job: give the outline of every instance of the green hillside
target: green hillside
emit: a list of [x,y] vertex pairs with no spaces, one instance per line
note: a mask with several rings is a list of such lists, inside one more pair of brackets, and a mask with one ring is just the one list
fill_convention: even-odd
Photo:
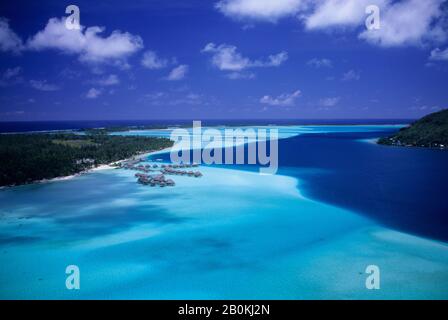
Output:
[[448,148],[448,109],[445,110],[428,115],[417,121],[410,126],[402,129],[396,134],[392,136],[380,139],[378,143],[385,145],[408,146],[442,148]]
[[101,135],[51,134],[0,134],[0,186],[27,184],[40,180],[72,175],[103,164],[107,164],[135,156],[142,153],[159,150],[172,146],[173,142],[168,139],[152,137],[129,137]]

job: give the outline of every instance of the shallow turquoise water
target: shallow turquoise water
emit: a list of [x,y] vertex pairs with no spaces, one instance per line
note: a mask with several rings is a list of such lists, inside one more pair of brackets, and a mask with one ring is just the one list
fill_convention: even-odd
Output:
[[[134,172],[122,170],[103,170],[69,180],[0,190],[0,298],[22,298],[105,299],[109,298],[138,299],[245,299],[356,298],[368,299],[393,298],[447,298],[448,268],[448,246],[443,243],[422,239],[385,228],[353,212],[304,198],[301,194],[300,180],[284,176],[265,176],[251,172],[201,166],[204,178],[175,177],[176,188],[150,188],[135,184]],[[381,290],[372,291],[365,288],[365,267],[372,264],[380,266],[382,273]],[[65,288],[65,267],[72,264],[78,265],[81,272],[81,290],[71,292]],[[315,131],[346,130],[370,130],[362,127],[314,127]],[[302,128],[287,128],[282,134],[289,136],[301,133]]]

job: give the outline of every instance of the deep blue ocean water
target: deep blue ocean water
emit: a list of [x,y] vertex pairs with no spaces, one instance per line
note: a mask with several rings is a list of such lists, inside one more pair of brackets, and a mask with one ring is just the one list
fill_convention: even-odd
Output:
[[[444,150],[436,150],[417,148],[406,148],[382,146],[363,142],[358,140],[388,135],[387,132],[370,132],[368,133],[340,133],[305,135],[280,141],[279,152],[280,169],[279,173],[299,177],[304,183],[304,194],[314,199],[349,209],[367,216],[389,227],[417,235],[440,240],[448,241],[448,198],[446,194],[446,185],[448,181],[448,152]],[[303,174],[302,168],[318,168],[317,173]]]
[[[388,227],[433,239],[448,241],[448,198],[445,191],[448,180],[448,154],[447,150],[382,146],[365,141],[390,135],[399,129],[388,127],[357,132],[335,132],[338,128],[322,126],[318,129],[333,131],[329,133],[304,134],[297,136],[279,140],[279,174],[296,177],[302,181],[302,193],[308,197],[326,203],[349,209],[364,215]],[[259,165],[219,165],[241,170],[258,171]],[[169,161],[169,154],[152,156]]]

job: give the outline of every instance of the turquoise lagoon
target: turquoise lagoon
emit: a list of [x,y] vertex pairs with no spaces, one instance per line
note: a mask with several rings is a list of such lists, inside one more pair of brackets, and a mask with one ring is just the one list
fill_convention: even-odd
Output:
[[[319,168],[301,168],[298,177],[281,174],[270,176],[232,166],[201,166],[202,179],[175,176],[176,188],[152,188],[138,185],[132,171],[110,169],[92,172],[72,179],[0,190],[0,298],[6,299],[290,299],[448,299],[448,246],[445,242],[427,239],[392,229],[358,212],[306,197],[300,175],[319,174]],[[279,128],[281,137],[286,139],[303,134],[374,132],[395,128],[384,126],[299,126]],[[69,265],[78,265],[81,273],[81,290],[67,290],[65,286],[65,268]],[[381,268],[381,290],[366,290],[366,266],[374,264]],[[147,135],[169,136],[170,130],[119,133]]]

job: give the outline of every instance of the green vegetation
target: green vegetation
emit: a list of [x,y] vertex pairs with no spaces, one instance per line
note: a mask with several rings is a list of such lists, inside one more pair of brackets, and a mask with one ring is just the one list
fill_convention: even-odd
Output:
[[51,143],[64,145],[66,146],[80,148],[88,146],[98,146],[100,145],[96,143],[89,139],[85,139],[81,140],[82,139],[72,140],[67,140],[55,139],[51,141],[53,142]]
[[163,138],[145,137],[128,137],[100,135],[52,134],[0,134],[0,186],[25,184],[44,179],[50,179],[79,173],[87,169],[103,164],[107,164],[134,156],[144,152],[148,152],[158,150],[172,146],[172,141]]
[[117,132],[124,132],[134,130],[147,130],[162,129],[166,129],[167,127],[168,126],[152,125],[147,125],[143,126],[122,126],[110,127],[102,128],[82,129],[81,131],[89,135],[106,135],[110,133]]
[[440,148],[448,148],[448,109],[425,116],[410,126],[402,129],[396,134],[390,137],[380,139],[378,143],[386,145],[407,146],[429,147]]

